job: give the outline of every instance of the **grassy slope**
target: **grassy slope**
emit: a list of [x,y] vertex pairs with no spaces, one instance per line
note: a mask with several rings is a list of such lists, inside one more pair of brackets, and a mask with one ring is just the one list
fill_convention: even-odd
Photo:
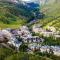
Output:
[[0,60],[53,60],[49,58],[36,55],[28,54],[26,52],[22,52],[16,53],[8,49],[4,48],[0,48]]
[[33,54],[29,54],[25,52],[20,51],[20,52],[17,53],[6,48],[0,48],[0,60],[60,60],[60,57],[58,56],[52,55],[54,54],[50,55],[52,54],[43,53],[39,53],[37,52],[36,54],[36,52]]
[[43,6],[41,10],[45,15],[44,19],[38,20],[40,21],[38,23],[42,24],[45,29],[47,26],[53,26],[58,29],[60,29],[60,3],[55,3],[53,4],[49,5],[51,4]]
[[14,4],[12,4],[0,2],[0,29],[7,28],[17,28],[21,25],[25,24],[27,21],[25,18],[25,17],[20,16],[19,12],[20,12],[17,8],[16,9]]

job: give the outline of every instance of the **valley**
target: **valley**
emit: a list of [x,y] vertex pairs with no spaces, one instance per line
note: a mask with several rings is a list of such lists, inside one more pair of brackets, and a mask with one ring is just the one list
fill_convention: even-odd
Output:
[[60,0],[34,0],[30,1],[30,0],[29,1],[15,0],[0,0],[0,60],[60,60]]

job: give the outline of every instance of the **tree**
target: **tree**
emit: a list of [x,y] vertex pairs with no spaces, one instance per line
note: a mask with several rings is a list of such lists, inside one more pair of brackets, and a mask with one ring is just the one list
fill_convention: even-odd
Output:
[[24,44],[23,43],[20,47],[20,51],[25,52],[27,51],[28,47],[28,45]]

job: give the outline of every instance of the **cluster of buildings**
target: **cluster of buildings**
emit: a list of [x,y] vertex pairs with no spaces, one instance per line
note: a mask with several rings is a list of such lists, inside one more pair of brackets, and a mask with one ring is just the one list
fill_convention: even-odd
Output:
[[11,33],[9,32],[11,31],[5,30],[1,30],[0,33],[0,43],[5,43],[7,47],[7,45],[8,45],[12,47],[13,45],[16,49],[20,49],[19,48],[22,43],[23,42],[21,42]]
[[[53,46],[43,45],[45,46],[40,45],[44,42],[44,39],[38,36],[33,36],[31,32],[27,26],[22,26],[18,29],[12,29],[8,28],[3,30],[0,30],[0,43],[5,43],[7,45],[8,44],[10,46],[14,46],[15,47],[17,51],[19,51],[19,47],[24,43],[28,45],[28,49],[27,50],[28,52],[39,51],[43,53],[44,52],[52,53],[50,52],[52,52],[56,55],[60,56],[60,46]],[[50,36],[51,33],[52,35],[52,30],[55,34],[55,28],[52,29],[52,27],[51,27],[51,31],[47,31],[42,29],[41,26],[42,25],[34,25],[32,30],[34,31],[32,32],[38,33],[42,33],[43,32],[43,35],[48,37]],[[46,32],[47,34],[48,35],[44,35]],[[49,28],[50,30],[50,27]],[[54,30],[53,31],[53,29],[54,29]]]
[[8,28],[0,31],[0,43],[6,43],[7,41],[7,44],[13,46],[17,48],[18,51],[19,48],[21,44],[22,46],[22,42],[27,43],[41,43],[45,40],[44,39],[39,37],[40,36],[32,36],[32,34],[29,30],[27,26],[22,26],[18,29],[12,29]]
[[45,52],[49,53],[53,53],[55,55],[60,56],[60,46],[49,46],[47,45],[41,46],[41,44],[33,43],[34,44],[30,44],[28,45],[30,53],[32,51],[39,51],[43,53]]
[[[30,30],[29,30],[27,26],[22,26],[24,27],[20,27],[20,31],[18,31],[18,33],[22,39],[23,42],[26,43],[39,43],[44,41],[44,39],[39,37],[40,36],[32,36],[32,34]],[[20,32],[20,33],[19,34],[19,32]]]
[[60,33],[59,35],[60,31],[57,31],[54,27],[50,26],[47,27],[47,29],[45,29],[41,27],[43,25],[37,24],[33,26],[32,31],[36,33],[38,33],[44,36],[44,37],[48,37],[53,36],[56,40],[56,38],[60,38]]

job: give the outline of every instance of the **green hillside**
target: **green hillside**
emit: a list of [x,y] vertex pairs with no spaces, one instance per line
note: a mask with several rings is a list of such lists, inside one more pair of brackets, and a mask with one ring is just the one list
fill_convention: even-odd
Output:
[[55,4],[50,4],[42,6],[41,10],[45,15],[45,17],[37,22],[38,23],[42,24],[44,28],[47,28],[47,26],[53,26],[57,29],[60,29],[60,3],[53,3]]
[[25,52],[21,52],[17,53],[13,52],[13,51],[6,48],[0,48],[0,60],[53,60],[45,56],[43,57],[44,56],[34,55],[36,54],[32,55],[34,54],[29,54]]
[[60,60],[60,56],[56,56],[52,54],[44,53],[36,52],[33,54],[29,54],[26,52],[19,51],[17,54],[16,52],[6,48],[0,48],[0,60]]
[[28,19],[20,14],[21,13],[23,13],[19,10],[22,10],[16,7],[15,8],[15,4],[4,2],[0,2],[0,29],[11,27],[9,28],[16,28],[20,26],[21,25],[22,25],[26,24],[27,20]]

